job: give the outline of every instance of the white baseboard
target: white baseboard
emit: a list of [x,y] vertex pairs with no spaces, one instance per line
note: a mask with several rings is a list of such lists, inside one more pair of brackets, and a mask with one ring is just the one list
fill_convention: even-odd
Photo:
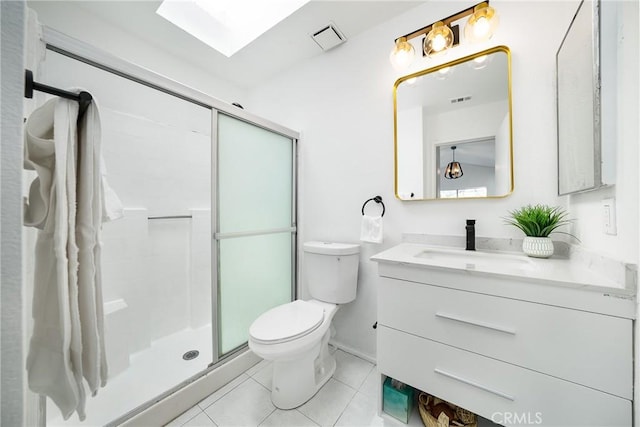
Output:
[[339,349],[365,360],[376,365],[377,361],[375,357],[364,353],[349,346],[343,343],[334,340],[330,340],[329,344],[334,346]]

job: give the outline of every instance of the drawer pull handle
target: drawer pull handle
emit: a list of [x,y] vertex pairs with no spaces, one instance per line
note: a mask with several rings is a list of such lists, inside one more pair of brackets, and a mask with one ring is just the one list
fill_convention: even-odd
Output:
[[436,313],[435,316],[438,317],[463,323],[481,327],[501,332],[509,334],[514,335],[516,334],[516,330],[486,323],[477,321],[473,321],[469,320],[453,315],[446,314],[440,313]]
[[515,401],[515,397],[499,391],[490,388],[469,380],[460,377],[454,374],[449,373],[445,371],[440,370],[439,368],[435,368],[434,371],[436,373],[447,377],[461,382],[483,390],[501,397],[511,401]]

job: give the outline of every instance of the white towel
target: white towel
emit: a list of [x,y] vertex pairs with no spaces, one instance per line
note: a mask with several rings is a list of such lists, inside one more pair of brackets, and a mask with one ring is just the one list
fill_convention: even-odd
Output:
[[374,217],[366,215],[363,215],[361,225],[361,235],[360,240],[364,242],[379,243],[383,243],[383,227],[382,216],[378,216]]
[[55,98],[33,112],[26,124],[25,165],[26,169],[35,169],[39,176],[31,185],[29,201],[25,214],[25,224],[39,228],[35,257],[33,312],[34,325],[27,360],[28,380],[31,391],[49,396],[61,410],[63,417],[67,420],[76,409],[80,417],[84,418],[84,390],[82,384],[80,330],[77,294],[77,248],[75,240],[75,166],[74,149],[76,141],[75,123],[78,112],[78,103]]
[[109,198],[118,206],[106,206],[104,187],[106,180],[101,171],[100,140],[100,123],[95,100],[88,108],[81,122],[78,142],[77,124],[78,102],[61,99],[52,99],[36,110],[28,119],[25,130],[25,168],[35,170],[38,176],[31,185],[28,202],[25,209],[25,224],[39,229],[36,247],[33,307],[34,328],[27,359],[28,380],[31,391],[51,397],[67,420],[76,411],[81,421],[85,418],[85,398],[82,377],[86,379],[92,394],[106,384],[107,370],[104,343],[100,258],[100,232],[105,212],[116,212],[121,205],[114,192]]
[[[101,157],[101,130],[98,109],[94,100],[88,107],[81,121],[79,132],[78,149],[79,153],[78,190],[78,206],[76,234],[79,251],[78,257],[79,265],[78,271],[80,320],[82,327],[82,360],[83,374],[93,395],[95,395],[100,386],[106,385],[107,373],[104,337],[101,265],[101,249],[100,232],[105,212],[112,211],[105,204],[104,177],[101,171],[103,161]],[[115,197],[121,210],[121,205],[112,191],[111,197]]]

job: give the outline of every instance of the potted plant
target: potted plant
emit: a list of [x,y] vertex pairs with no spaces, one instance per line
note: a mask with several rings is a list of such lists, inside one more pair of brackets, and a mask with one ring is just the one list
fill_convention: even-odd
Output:
[[507,224],[513,225],[523,231],[526,237],[523,242],[523,252],[531,257],[546,258],[550,257],[554,251],[553,241],[548,236],[553,232],[561,233],[571,235],[570,233],[556,231],[560,227],[568,224],[572,221],[567,218],[567,213],[560,207],[551,207],[547,205],[536,204],[538,205],[528,205],[516,210],[509,212],[509,217],[505,218]]

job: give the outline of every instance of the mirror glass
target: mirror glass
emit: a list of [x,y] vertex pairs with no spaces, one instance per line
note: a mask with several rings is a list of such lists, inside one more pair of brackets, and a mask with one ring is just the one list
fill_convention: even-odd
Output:
[[510,61],[510,53],[508,47],[500,46],[397,79],[394,88],[395,161],[395,187],[396,197],[402,200],[423,200],[427,199],[503,197],[513,192]]
[[[616,64],[618,12],[615,2],[588,1],[581,2],[556,55],[557,77],[558,157],[558,194],[562,195],[596,189],[608,184],[613,184],[615,179],[615,127],[611,120],[600,113],[606,110],[610,117],[615,117],[615,100],[612,101],[605,95],[612,82],[614,87],[617,73]],[[602,144],[604,132],[608,136],[606,145]]]

